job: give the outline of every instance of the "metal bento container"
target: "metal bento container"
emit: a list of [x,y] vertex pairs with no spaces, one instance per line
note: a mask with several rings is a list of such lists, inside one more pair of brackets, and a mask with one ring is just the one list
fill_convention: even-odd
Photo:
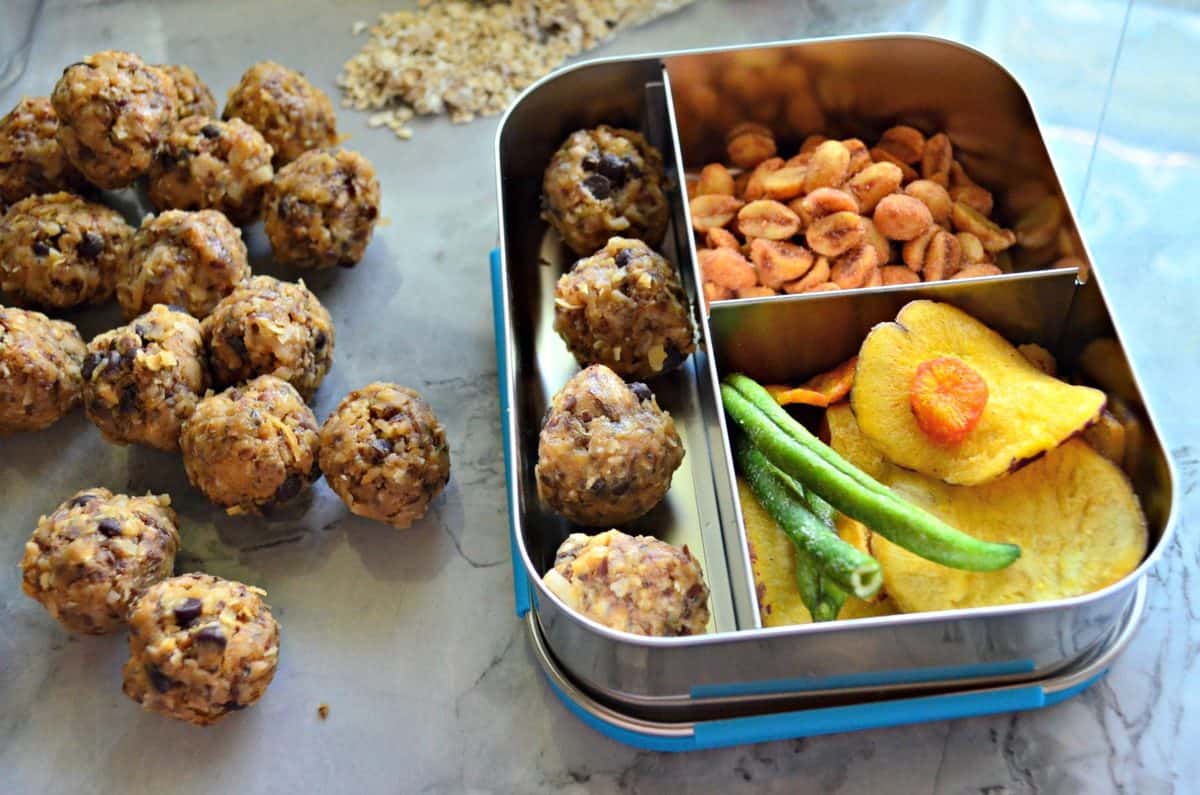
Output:
[[[1142,580],[1169,540],[1174,512],[1173,473],[1141,393],[1133,386],[1146,437],[1131,477],[1149,521],[1151,545],[1143,564],[1118,583],[1085,596],[1051,602],[764,628],[760,617],[718,385],[720,376],[736,370],[772,382],[801,380],[853,355],[874,323],[892,319],[905,302],[924,296],[962,307],[1016,343],[1038,342],[1069,367],[1089,340],[1119,336],[1043,140],[1032,107],[1016,79],[986,55],[951,41],[916,35],[875,35],[597,60],[563,69],[529,88],[506,113],[497,135],[500,242],[492,266],[517,605],[549,675],[570,677],[575,692],[634,721],[695,721],[842,705],[864,705],[879,699],[1039,682],[1081,668],[1135,620]],[[679,428],[687,453],[664,504],[632,526],[675,544],[687,544],[702,565],[711,590],[709,635],[655,639],[615,632],[567,609],[540,581],[570,525],[539,504],[533,473],[541,421],[550,398],[578,368],[553,329],[553,284],[572,258],[539,215],[542,174],[554,151],[571,131],[602,123],[639,129],[663,153],[673,214],[662,253],[678,266],[697,321],[698,349],[682,368],[648,382]],[[683,175],[719,158],[726,128],[747,117],[766,123],[788,147],[812,132],[867,138],[898,122],[948,132],[971,176],[1000,196],[1029,178],[1042,180],[1068,206],[1062,232],[1072,238],[1090,276],[1076,268],[1045,269],[1043,260],[1015,258],[1017,273],[955,281],[717,302],[705,310]]]

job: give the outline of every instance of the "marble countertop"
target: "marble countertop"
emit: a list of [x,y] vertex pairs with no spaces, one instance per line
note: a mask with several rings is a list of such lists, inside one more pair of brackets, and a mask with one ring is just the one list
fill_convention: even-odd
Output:
[[[1196,80],[1200,19],[1187,3],[1070,0],[1007,4],[947,0],[701,1],[699,5],[622,36],[595,55],[874,31],[918,30],[961,39],[988,52],[1018,74],[1038,108],[1052,149],[1181,479],[1178,533],[1150,578],[1149,609],[1136,637],[1106,679],[1078,698],[1045,710],[681,755],[640,752],[595,734],[564,709],[544,683],[513,615],[486,254],[497,237],[492,158],[493,118],[457,127],[442,119],[416,122],[410,143],[366,127],[365,116],[342,109],[339,125],[380,170],[388,219],[356,271],[316,274],[308,281],[332,312],[339,331],[335,365],[315,401],[321,418],[348,389],[377,378],[399,381],[423,391],[448,427],[454,467],[452,483],[427,519],[407,533],[353,518],[322,482],[309,499],[263,522],[226,517],[188,488],[177,457],[107,445],[79,411],[49,432],[0,439],[0,490],[5,529],[0,544],[0,788],[7,792],[525,792],[622,791],[1023,793],[1028,792],[1187,792],[1200,777],[1200,690],[1189,686],[1200,647],[1200,546],[1192,526],[1200,498],[1200,414],[1194,409],[1200,326],[1191,324],[1198,300],[1195,189],[1200,183],[1200,84]],[[89,485],[171,492],[185,520],[181,565],[265,586],[285,632],[280,673],[261,704],[205,731],[142,712],[119,692],[124,637],[70,637],[21,592],[16,562],[38,515],[48,510],[46,481],[65,494]],[[269,57],[301,69],[334,97],[337,69],[357,48],[350,24],[405,3],[307,0],[216,1],[50,0],[36,32],[30,66],[0,104],[49,91],[62,66],[86,52],[112,47],[136,50],[150,62],[188,62],[222,96],[251,62]],[[247,233],[255,269],[274,273],[260,228]],[[84,315],[84,336],[118,323],[112,309]]]

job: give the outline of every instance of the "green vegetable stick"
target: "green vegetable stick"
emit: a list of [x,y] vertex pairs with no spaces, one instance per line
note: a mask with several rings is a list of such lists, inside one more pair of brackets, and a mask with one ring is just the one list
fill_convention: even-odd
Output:
[[[1017,545],[981,541],[957,530],[931,514],[904,501],[860,471],[858,475],[874,484],[874,488],[866,488],[863,483],[832,464],[812,446],[801,442],[782,430],[731,385],[722,383],[721,393],[726,411],[767,459],[844,514],[861,522],[887,539],[924,558],[948,567],[973,571],[994,571],[1007,567],[1021,555]],[[813,436],[815,446],[837,455]],[[851,466],[838,456],[844,467]]]
[[809,556],[820,573],[861,598],[871,598],[882,585],[882,575],[877,561],[841,539],[808,510],[788,486],[788,478],[773,465],[757,447],[747,443],[739,446],[738,456],[742,471],[750,488],[764,508],[804,553]]

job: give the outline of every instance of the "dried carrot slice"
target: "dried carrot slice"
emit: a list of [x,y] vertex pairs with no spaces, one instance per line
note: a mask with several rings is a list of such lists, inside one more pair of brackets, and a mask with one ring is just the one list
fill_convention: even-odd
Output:
[[979,373],[959,358],[945,356],[922,362],[917,368],[910,387],[910,403],[918,428],[933,440],[942,444],[952,445],[960,443],[978,425],[988,399],[988,386]]
[[854,379],[857,363],[857,356],[854,356],[829,371],[816,375],[800,386],[805,389],[824,395],[827,405],[831,405],[845,399],[851,389]]
[[793,387],[786,385],[769,385],[764,387],[780,406],[795,404],[801,404],[824,408],[829,405],[828,399],[821,393],[801,387]]

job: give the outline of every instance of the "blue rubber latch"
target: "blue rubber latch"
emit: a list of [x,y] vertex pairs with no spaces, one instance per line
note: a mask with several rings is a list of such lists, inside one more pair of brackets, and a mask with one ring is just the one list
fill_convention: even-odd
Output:
[[515,507],[510,498],[514,473],[508,443],[511,419],[506,387],[508,367],[503,305],[501,262],[499,248],[494,248],[490,254],[490,267],[492,291],[494,329],[497,364],[502,432],[502,445],[505,469],[505,497],[507,509],[516,616],[523,618],[530,610],[530,586],[518,549],[516,537]]

